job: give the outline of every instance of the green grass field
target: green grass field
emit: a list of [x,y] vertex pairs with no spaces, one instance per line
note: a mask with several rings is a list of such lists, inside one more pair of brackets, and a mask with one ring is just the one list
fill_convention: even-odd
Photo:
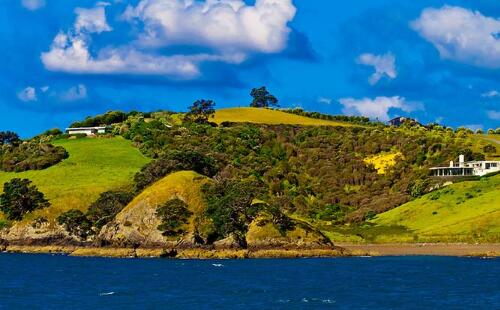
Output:
[[479,181],[470,181],[457,183],[426,195],[402,206],[377,216],[373,222],[379,226],[392,227],[402,227],[411,232],[413,236],[418,237],[418,241],[436,241],[436,240],[500,242],[500,174],[489,178],[484,178]]
[[60,163],[45,170],[16,173],[0,172],[0,186],[12,178],[29,178],[44,193],[51,203],[51,207],[40,210],[28,215],[25,220],[29,221],[39,216],[46,216],[49,220],[53,219],[63,212],[73,208],[84,210],[103,192],[120,187],[129,186],[132,182],[134,174],[149,161],[128,141],[122,138],[86,138],[82,139],[58,140],[53,144],[63,146],[69,153],[69,158]]
[[348,123],[317,119],[301,116],[289,113],[275,110],[255,108],[230,108],[226,109],[217,110],[213,121],[218,124],[223,122],[252,123],[277,125],[280,124],[300,125],[311,126],[354,126]]

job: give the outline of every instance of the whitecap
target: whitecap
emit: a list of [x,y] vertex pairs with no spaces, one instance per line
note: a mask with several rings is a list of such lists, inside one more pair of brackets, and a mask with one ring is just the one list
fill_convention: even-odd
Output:
[[224,267],[224,265],[222,264],[211,264],[215,267]]
[[103,292],[105,293],[100,293],[99,296],[108,296],[113,295],[116,293],[114,292]]

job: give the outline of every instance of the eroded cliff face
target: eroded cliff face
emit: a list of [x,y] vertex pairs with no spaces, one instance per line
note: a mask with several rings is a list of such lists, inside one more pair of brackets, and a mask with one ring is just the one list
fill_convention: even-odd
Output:
[[[96,239],[97,242],[104,245],[123,246],[144,246],[148,247],[163,246],[194,246],[196,242],[196,236],[203,235],[197,231],[203,221],[200,217],[206,208],[201,193],[201,186],[209,180],[193,172],[178,172],[168,176],[154,184],[138,196],[123,210],[117,215],[115,219],[104,227]],[[158,207],[173,199],[179,199],[186,203],[192,215],[186,227],[187,234],[179,238],[166,238],[158,228],[161,223],[156,214]]]
[[[329,248],[333,246],[329,239],[318,230],[306,223],[290,218],[290,225],[284,230],[277,224],[272,222],[272,216],[263,211],[250,226],[246,235],[240,236],[232,235],[222,240],[210,240],[214,230],[212,222],[205,217],[206,205],[201,190],[202,185],[211,181],[193,172],[184,171],[172,174],[162,179],[143,191],[112,220],[90,239],[83,240],[71,235],[61,226],[56,223],[49,222],[38,225],[26,222],[17,223],[10,228],[0,231],[0,244],[45,246],[54,245],[129,248],[191,249],[234,250],[245,248],[257,250],[262,249],[320,249]],[[183,201],[187,206],[191,215],[183,230],[187,233],[176,237],[165,237],[158,228],[162,222],[157,215],[158,208],[174,198]]]
[[82,244],[82,240],[70,235],[63,227],[54,223],[47,223],[40,225],[36,225],[36,226],[26,222],[19,222],[21,223],[16,223],[11,227],[0,230],[0,243],[20,245],[73,245]]

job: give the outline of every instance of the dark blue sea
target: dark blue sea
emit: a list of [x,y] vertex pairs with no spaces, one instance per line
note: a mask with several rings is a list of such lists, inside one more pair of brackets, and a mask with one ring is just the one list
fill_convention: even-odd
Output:
[[0,254],[0,309],[268,309],[500,309],[500,259],[437,257],[391,257],[367,258],[236,260],[209,261],[189,260],[81,258],[57,255]]

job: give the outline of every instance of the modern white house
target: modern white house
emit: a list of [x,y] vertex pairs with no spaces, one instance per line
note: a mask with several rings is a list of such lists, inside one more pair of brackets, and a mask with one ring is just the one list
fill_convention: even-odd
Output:
[[103,126],[98,126],[100,127],[88,127],[72,128],[68,128],[66,129],[66,133],[70,135],[82,134],[86,134],[88,136],[107,133],[106,132],[107,127]]
[[473,176],[483,176],[492,173],[500,171],[500,161],[473,161],[465,162],[465,156],[460,154],[458,164],[451,161],[449,167],[437,167],[431,168],[431,175],[437,177],[450,177]]

